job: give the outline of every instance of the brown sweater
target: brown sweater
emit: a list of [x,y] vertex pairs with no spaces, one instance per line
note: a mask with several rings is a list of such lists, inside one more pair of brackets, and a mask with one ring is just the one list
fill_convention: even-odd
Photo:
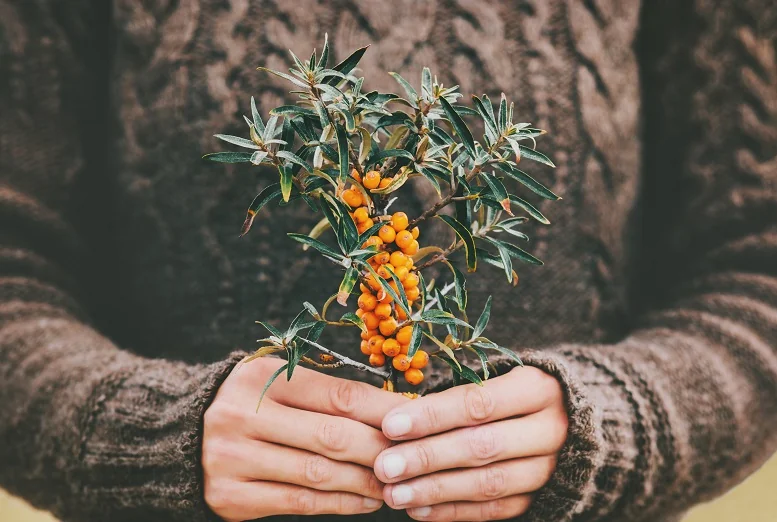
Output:
[[[257,336],[255,318],[286,322],[305,300],[320,304],[337,283],[320,275],[330,268],[294,247],[284,232],[306,230],[314,218],[306,209],[272,208],[246,238],[237,238],[245,207],[270,178],[250,168],[204,164],[199,155],[218,148],[213,132],[239,133],[252,94],[266,111],[280,102],[287,86],[254,70],[257,65],[282,66],[287,47],[305,55],[329,32],[339,58],[358,45],[372,43],[362,69],[373,88],[398,89],[384,71],[395,70],[415,79],[426,64],[447,84],[459,83],[465,93],[509,94],[522,118],[551,131],[544,144],[559,168],[531,170],[565,200],[541,208],[555,224],[531,230],[533,252],[547,260],[544,268],[523,270],[518,290],[507,289],[497,269],[470,278],[473,310],[494,292],[493,338],[519,349],[527,361],[560,378],[567,392],[571,431],[556,472],[523,521],[665,521],[739,483],[777,448],[777,9],[772,0],[625,1],[621,0],[393,0],[281,1],[259,0],[0,0],[0,485],[68,521],[205,521],[211,517],[202,499],[199,458],[202,415],[220,382]],[[419,205],[434,197],[419,186]],[[446,385],[442,372],[431,385]]]

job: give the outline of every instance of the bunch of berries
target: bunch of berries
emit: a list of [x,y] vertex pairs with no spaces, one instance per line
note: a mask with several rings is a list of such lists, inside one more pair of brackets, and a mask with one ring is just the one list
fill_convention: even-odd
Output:
[[[369,357],[370,364],[376,367],[385,366],[388,357],[394,369],[403,373],[406,381],[412,385],[420,384],[424,377],[422,370],[429,362],[429,353],[419,349],[412,358],[407,356],[412,336],[412,325],[402,325],[408,318],[402,309],[393,303],[393,299],[370,274],[365,274],[360,285],[361,292],[356,313],[365,324],[367,331],[362,333],[361,352]],[[391,276],[392,272],[401,283],[411,308],[420,296],[419,284],[420,278],[414,271],[413,255],[419,251],[419,228],[415,227],[408,231],[409,221],[405,212],[397,212],[390,216],[381,217],[387,222],[378,230],[377,235],[369,236],[363,247],[375,246],[380,250],[368,261],[378,276],[388,280],[388,284],[398,295],[399,291]],[[374,220],[369,211],[369,203],[360,189],[353,187],[343,192],[343,199],[353,210],[352,215],[360,234],[374,226]],[[367,189],[382,188],[391,182],[390,178],[381,179],[379,171],[366,172],[363,181],[356,172],[353,178]]]

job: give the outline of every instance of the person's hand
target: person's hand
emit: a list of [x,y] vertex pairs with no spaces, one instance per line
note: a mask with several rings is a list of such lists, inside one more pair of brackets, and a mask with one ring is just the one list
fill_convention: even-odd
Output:
[[381,508],[383,484],[375,477],[372,466],[378,454],[391,445],[378,428],[387,411],[408,400],[398,394],[386,392],[368,384],[340,379],[298,367],[289,383],[283,375],[271,386],[257,413],[256,403],[267,379],[285,361],[269,358],[238,365],[221,386],[212,405],[205,411],[202,455],[205,500],[212,511],[228,521],[241,521],[281,514],[353,514],[373,512]]
[[459,520],[495,520],[515,517],[525,512],[531,501],[531,494],[547,482],[555,467],[557,455],[566,440],[568,421],[561,387],[554,378],[535,368],[524,367],[487,381],[483,387],[470,384],[420,398],[399,406],[387,414],[382,425],[384,434],[390,439],[403,442],[384,450],[375,461],[375,474],[385,483],[384,500],[394,509],[407,509],[410,516],[418,520],[450,521]]

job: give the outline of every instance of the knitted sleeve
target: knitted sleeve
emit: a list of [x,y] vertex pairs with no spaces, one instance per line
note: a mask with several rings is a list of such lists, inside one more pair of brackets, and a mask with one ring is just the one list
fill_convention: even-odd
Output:
[[141,358],[120,349],[91,326],[81,282],[94,254],[87,248],[80,217],[100,221],[81,205],[79,193],[84,193],[84,172],[91,159],[82,133],[96,115],[96,74],[88,67],[89,56],[108,45],[93,39],[108,27],[107,2],[0,0],[0,464],[0,486],[65,520],[206,520],[209,516],[200,490],[199,437],[203,411],[239,355],[213,365],[193,365]]
[[[522,353],[527,364],[538,366],[559,379],[566,389],[570,423],[568,439],[551,482],[540,492],[522,521],[648,521],[672,519],[695,504],[718,496],[756,470],[777,448],[777,274],[777,9],[771,0],[696,0],[692,2],[645,2],[641,46],[645,128],[644,208],[639,231],[643,239],[640,266],[650,267],[636,272],[637,300],[645,300],[634,329],[622,341],[612,344],[550,346]],[[511,363],[501,360],[503,371]],[[658,291],[660,297],[646,303]]]

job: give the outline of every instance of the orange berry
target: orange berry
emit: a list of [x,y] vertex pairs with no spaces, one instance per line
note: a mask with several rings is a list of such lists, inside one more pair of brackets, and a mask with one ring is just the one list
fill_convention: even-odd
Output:
[[374,310],[374,309],[377,304],[377,300],[374,295],[367,293],[363,293],[358,299],[358,307],[366,311],[370,311]]
[[398,267],[404,266],[407,261],[407,256],[400,251],[395,251],[390,254],[390,262],[393,266]]
[[400,267],[396,268],[394,272],[396,276],[400,281],[404,281],[404,280],[407,276],[409,273],[408,268],[405,266],[398,266]]
[[389,293],[382,289],[381,289],[378,294],[378,301],[381,303],[389,303],[393,302],[393,299]]
[[397,325],[396,319],[389,318],[384,320],[380,321],[379,326],[379,330],[381,334],[385,336],[389,336],[393,334],[396,329]]
[[352,169],[351,176],[353,179],[360,183],[361,183],[361,177],[357,169]]
[[420,234],[420,231],[418,226],[416,226],[411,229],[411,233],[413,237],[413,239],[416,239],[417,240]]
[[[381,285],[376,281],[374,277],[370,274],[370,275],[365,276],[365,281],[368,286],[375,292],[380,292],[382,289]],[[376,299],[377,302],[381,299]],[[378,298],[380,298],[380,295],[378,295]]]
[[379,327],[380,320],[375,313],[371,312],[365,312],[362,317],[362,321],[363,321],[368,330],[375,330]]
[[389,287],[398,295],[399,295],[399,291],[396,283],[392,280],[390,281],[389,282]]
[[407,371],[410,367],[410,359],[405,355],[401,354],[393,357],[392,363],[393,367],[397,370],[403,372]]
[[406,326],[397,331],[396,338],[399,343],[403,345],[407,345],[411,342],[413,327],[411,326]]
[[369,340],[372,336],[378,335],[378,331],[376,330],[369,330],[365,332],[363,330],[360,335],[361,339],[365,340]]
[[420,295],[420,291],[418,287],[416,286],[412,287],[405,290],[406,296],[409,301],[414,301],[418,299]]
[[419,384],[423,381],[424,377],[423,373],[418,369],[412,368],[404,372],[404,376],[406,381],[410,384],[414,386]]
[[400,354],[403,355],[407,355],[409,351],[409,345],[401,345]]
[[418,350],[414,355],[411,361],[411,368],[417,369],[421,369],[427,366],[429,362],[429,356],[427,352],[423,350]]
[[414,264],[413,259],[410,257],[408,257],[408,260],[406,264],[404,265],[409,269],[407,270],[411,270],[413,268]]
[[368,340],[368,344],[370,352],[374,354],[378,354],[382,353],[382,346],[385,340],[383,336],[378,335],[374,335]]
[[[369,362],[372,366],[377,367],[383,366],[385,363],[385,356],[381,353],[379,354],[371,354],[369,358]],[[410,371],[412,370],[407,370]]]
[[356,316],[361,318],[366,312],[362,309],[361,308],[357,308],[357,309],[355,313]]
[[381,265],[388,263],[390,259],[390,255],[389,253],[384,251],[377,254],[370,259],[372,261],[374,260],[375,263]]
[[[364,283],[360,283],[359,286],[360,289],[362,293],[370,293],[371,291]],[[358,316],[358,312],[359,308],[356,313],[357,313]]]
[[396,232],[390,225],[385,225],[379,229],[378,233],[379,237],[383,240],[384,243],[392,243],[396,236]]
[[374,170],[366,173],[363,180],[363,184],[365,188],[369,189],[373,189],[378,187],[380,183],[381,179],[380,173]]
[[374,225],[374,221],[370,218],[368,217],[367,219],[357,224],[357,231],[361,234],[365,232]]
[[365,355],[370,355],[371,351],[367,340],[362,340],[360,344],[360,348],[361,352]]
[[343,201],[347,204],[352,207],[358,207],[362,205],[362,195],[359,190],[349,189],[344,191],[342,195]]
[[366,221],[369,217],[369,213],[366,207],[359,207],[354,211],[353,216],[356,222],[359,223]]
[[391,279],[391,274],[394,270],[394,269],[392,265],[387,263],[380,266],[380,267],[377,271],[378,275],[385,279]]
[[408,318],[404,311],[401,308],[397,307],[395,315],[396,315],[396,317],[399,321],[403,321],[407,319]]
[[381,179],[379,184],[379,188],[385,188],[390,185],[393,180],[393,177],[389,178],[385,178]]
[[409,273],[402,283],[403,287],[407,289],[410,288],[417,287],[420,281],[419,276],[415,273]]
[[392,311],[390,303],[379,303],[376,307],[374,313],[379,319],[388,319],[391,315]]
[[385,340],[382,346],[382,353],[390,357],[393,357],[399,354],[401,349],[400,344],[394,339],[389,338]]
[[410,245],[403,249],[403,251],[406,255],[410,256],[415,255],[418,251],[420,247],[418,242],[417,240],[413,240],[410,244]]
[[383,243],[383,241],[377,236],[371,236],[363,243],[362,248],[367,248],[371,246],[375,246],[380,247]]
[[391,224],[395,231],[399,232],[405,230],[408,226],[409,222],[408,217],[406,213],[400,211],[393,214],[391,218]]
[[397,246],[401,249],[404,250],[409,247],[414,240],[411,233],[406,230],[400,230],[396,235],[395,241]]
[[362,205],[366,206],[370,206],[372,202],[370,198],[367,194],[363,194],[360,190],[359,193],[362,199]]

